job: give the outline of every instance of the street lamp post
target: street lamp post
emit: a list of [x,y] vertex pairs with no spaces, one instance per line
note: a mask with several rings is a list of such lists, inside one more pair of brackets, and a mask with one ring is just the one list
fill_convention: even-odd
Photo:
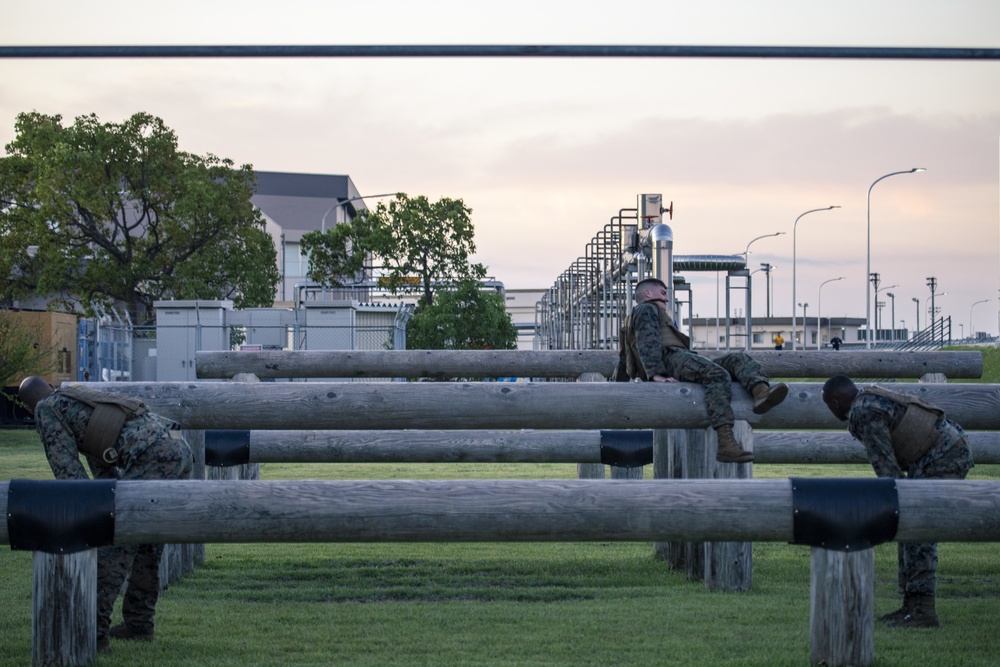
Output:
[[[793,277],[792,284],[793,288],[792,295],[792,336],[791,341],[793,350],[796,349],[796,312],[795,310],[796,298],[796,231],[798,221],[803,217],[811,213],[839,208],[841,207],[837,205],[832,205],[827,207],[809,210],[799,215],[795,220],[793,224]],[[804,348],[805,346],[805,337],[803,337]]]
[[[876,307],[878,307],[878,294],[885,290],[899,287],[895,284],[887,286],[878,287],[878,279],[879,273],[874,273],[875,278],[873,279],[876,286],[875,297]],[[881,323],[880,309],[876,311],[875,326],[875,337],[877,341],[877,334],[880,329]],[[882,304],[884,307],[884,302]]]
[[775,267],[769,263],[761,263],[761,270],[765,271],[766,281],[766,317],[771,318],[771,278],[770,276],[771,272]]
[[867,348],[871,349],[872,345],[871,328],[872,323],[871,316],[871,312],[872,296],[870,283],[868,283],[868,277],[871,273],[871,217],[870,213],[871,209],[871,192],[875,185],[882,180],[895,175],[913,173],[926,170],[922,168],[913,168],[909,170],[894,172],[884,175],[875,180],[868,189],[867,204],[867,249],[866,282],[867,291],[866,298],[866,326],[868,330],[867,343]]
[[927,277],[927,286],[929,287],[931,294],[930,301],[929,320],[931,331],[931,336],[932,342],[936,339],[934,332],[934,324],[936,319],[935,295],[937,284],[937,278],[932,276],[933,277]]
[[[829,279],[820,284],[818,292],[817,315],[817,350],[821,350],[821,342],[822,338],[821,331],[821,309],[822,287],[828,283],[843,280],[845,277],[836,277],[838,278]],[[805,326],[805,313],[804,311],[803,322]]]
[[[887,292],[884,294],[892,300],[892,308],[889,310],[892,315],[892,325],[889,330],[892,331],[892,338],[890,339],[894,344],[896,341],[896,295],[891,292]],[[878,296],[875,297],[877,300]]]
[[991,301],[991,299],[985,299],[974,302],[970,307],[970,337],[974,335],[973,321],[972,314],[973,308],[977,305],[982,303],[986,303]]
[[911,300],[916,303],[916,313],[915,330],[915,334],[919,334],[920,330],[920,299],[915,297]]
[[[748,263],[748,255],[750,247],[756,241],[766,238],[782,235],[785,233],[783,232],[777,232],[759,236],[751,240],[747,245],[742,254],[744,257],[745,267]],[[751,343],[751,335],[750,331],[752,324],[752,314],[748,308],[746,315],[747,338],[748,350]],[[748,286],[748,293],[751,284],[748,279],[747,288]],[[727,284],[727,305],[729,296],[728,293],[728,281]],[[727,335],[727,350],[728,348],[728,333]]]
[[807,340],[806,338],[807,326],[806,314],[809,303],[800,303],[798,304],[803,310],[803,349],[807,349]]

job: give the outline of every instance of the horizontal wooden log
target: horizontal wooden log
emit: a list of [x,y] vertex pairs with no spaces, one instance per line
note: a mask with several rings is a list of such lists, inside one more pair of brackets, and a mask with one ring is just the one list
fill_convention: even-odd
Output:
[[[95,386],[142,398],[153,410],[191,429],[346,429],[369,430],[402,429],[594,429],[703,428],[708,426],[702,386],[688,383],[488,383],[478,382],[456,383],[278,383],[170,382],[162,383],[91,383]],[[754,415],[749,394],[734,384],[733,405],[736,420],[745,420],[756,428],[780,430],[816,429],[841,430],[846,425],[834,418],[821,399],[822,383],[791,383],[787,400],[764,415]],[[901,383],[892,385],[898,391],[912,393],[940,407],[967,430],[1000,430],[1000,386],[987,384],[953,384]]]
[[[257,463],[325,462],[334,463],[601,463],[601,432],[594,430],[525,430],[517,431],[449,430],[341,431],[329,430],[313,431],[291,430],[276,431],[257,430],[249,432],[249,462]],[[820,464],[869,463],[863,446],[846,431],[809,431],[783,432],[758,430],[754,432],[754,462],[758,464]],[[984,431],[966,433],[975,461],[980,464],[1000,464],[1000,432]]]
[[[573,378],[587,372],[598,372],[609,377],[618,359],[618,351],[591,350],[530,351],[526,350],[432,350],[350,351],[281,350],[277,351],[204,351],[196,353],[196,371],[199,378],[230,378],[240,373],[251,373],[261,378],[378,378],[389,377],[446,379],[469,377]],[[982,374],[982,353],[977,351],[902,352],[881,350],[865,351],[793,351],[755,350],[750,353],[771,377],[802,378],[827,378],[837,374],[871,378],[919,378],[928,373],[941,373],[950,378],[980,378]],[[719,350],[698,350],[699,354],[715,360],[727,352]]]
[[[621,541],[793,541],[793,496],[790,480],[483,480],[119,481],[115,495],[115,543],[370,542],[443,541],[447,542],[504,541],[524,542]],[[1000,482],[957,480],[898,480],[899,528],[895,539],[907,542],[1000,541]],[[0,483],[0,512],[6,515],[9,481]],[[0,522],[0,544],[9,544],[6,522]]]

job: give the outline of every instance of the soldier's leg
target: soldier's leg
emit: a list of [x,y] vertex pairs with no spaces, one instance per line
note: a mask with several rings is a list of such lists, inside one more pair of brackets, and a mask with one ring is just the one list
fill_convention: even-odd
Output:
[[128,585],[123,600],[122,612],[125,625],[134,634],[152,634],[154,627],[154,614],[160,588],[159,569],[164,547],[160,544],[137,544],[137,552],[133,562]]
[[734,415],[731,407],[732,391],[730,374],[722,367],[702,356],[681,350],[676,350],[667,354],[666,363],[668,373],[677,380],[701,384],[704,389],[706,408],[711,426],[716,427],[734,424]]
[[703,386],[709,422],[716,432],[718,441],[716,459],[721,462],[734,463],[749,462],[753,460],[753,455],[738,442],[733,431],[734,417],[731,405],[732,392],[731,377],[726,370],[708,359],[686,351],[674,351],[667,355],[666,363],[667,369],[671,376],[681,381],[698,383]]
[[733,379],[750,393],[754,386],[761,383],[768,383],[769,379],[763,372],[759,363],[748,355],[742,352],[731,352],[717,359],[716,363],[728,372]]
[[98,548],[97,635],[99,639],[109,637],[111,616],[115,602],[128,575],[137,551],[138,545],[114,545]]
[[769,379],[763,372],[758,362],[743,352],[735,352],[722,356],[717,361],[733,378],[750,393],[753,399],[753,412],[757,414],[763,414],[782,402],[788,394],[788,388],[784,383],[770,384]]

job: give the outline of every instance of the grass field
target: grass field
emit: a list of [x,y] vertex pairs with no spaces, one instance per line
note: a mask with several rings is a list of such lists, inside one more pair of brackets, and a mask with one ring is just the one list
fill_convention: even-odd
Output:
[[[346,544],[206,545],[206,563],[164,592],[157,609],[157,640],[151,644],[113,642],[113,653],[98,657],[98,665],[214,666],[289,665],[802,665],[809,663],[809,548],[763,542],[753,545],[753,589],[745,593],[709,592],[654,559],[650,543],[486,544]],[[1000,544],[945,543],[939,549],[938,611],[944,627],[928,630],[894,630],[875,624],[875,665],[1000,665],[1000,644],[994,636],[1000,603]],[[268,464],[261,467],[263,479],[430,478],[574,478],[575,465],[453,464]],[[0,667],[29,665],[31,653],[31,553],[4,550],[0,552]],[[22,430],[0,430],[0,480],[51,477],[35,432]],[[876,547],[876,614],[897,607],[895,544]],[[758,466],[754,477],[825,476],[872,476],[868,466]],[[969,478],[1000,480],[1000,466],[977,466]],[[984,381],[995,382],[1000,365],[991,350]]]

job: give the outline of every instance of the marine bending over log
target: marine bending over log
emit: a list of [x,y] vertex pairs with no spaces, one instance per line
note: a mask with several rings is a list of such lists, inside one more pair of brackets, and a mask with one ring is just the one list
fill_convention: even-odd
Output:
[[781,382],[772,386],[758,363],[744,352],[732,352],[712,361],[691,351],[689,337],[679,330],[668,313],[668,289],[661,280],[650,278],[639,282],[635,289],[635,306],[621,331],[619,360],[612,377],[615,381],[693,382],[703,385],[710,424],[716,431],[718,439],[717,461],[722,462],[751,462],[754,454],[745,450],[735,437],[733,427],[735,419],[731,405],[733,380],[739,382],[753,397],[753,413],[762,414],[784,401],[789,388]]
[[[70,385],[55,389],[42,378],[33,375],[20,382],[19,397],[33,415],[51,468],[57,479],[89,479],[79,457],[84,456],[95,479],[150,480],[190,478],[193,466],[192,452],[173,422],[152,413],[137,399],[80,385]],[[150,641],[154,638],[154,612],[160,589],[159,572],[163,544],[125,544],[98,548],[97,651],[110,652],[110,638]],[[110,628],[111,613],[126,577],[128,582],[122,605],[123,623]]]
[[[915,397],[878,387],[870,387],[860,390],[850,378],[840,375],[827,379],[822,391],[823,401],[837,418],[847,422],[850,433],[863,444],[876,475],[880,477],[923,479],[964,479],[974,464],[964,432],[958,424],[947,418],[942,410]],[[937,543],[909,543],[898,545],[898,585],[904,595],[902,607],[881,617],[891,627],[938,627],[940,623],[935,607],[937,558]]]

